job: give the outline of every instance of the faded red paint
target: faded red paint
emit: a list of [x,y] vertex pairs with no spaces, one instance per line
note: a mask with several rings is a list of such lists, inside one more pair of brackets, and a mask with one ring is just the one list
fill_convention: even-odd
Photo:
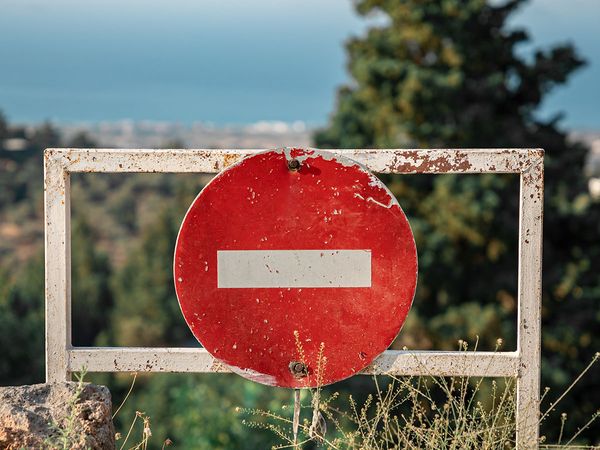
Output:
[[[404,322],[411,305],[416,285],[417,257],[413,236],[408,222],[400,207],[384,185],[361,166],[349,160],[326,153],[299,149],[271,151],[248,157],[218,175],[203,190],[192,204],[182,224],[175,251],[174,275],[177,294],[184,317],[196,337],[212,355],[242,375],[259,382],[287,387],[303,387],[331,383],[353,375],[367,366],[392,343]],[[217,250],[311,250],[316,249],[370,249],[372,257],[371,288],[263,288],[221,289],[217,287]],[[289,362],[303,360],[308,366],[309,377],[297,379],[290,373]],[[326,364],[317,381],[318,354],[322,342]],[[288,158],[304,159],[298,172],[288,170]],[[295,332],[298,337],[304,356],[299,353]]]

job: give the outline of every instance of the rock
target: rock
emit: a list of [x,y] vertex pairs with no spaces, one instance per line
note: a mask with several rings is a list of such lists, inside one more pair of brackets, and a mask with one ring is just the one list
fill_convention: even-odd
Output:
[[115,449],[115,433],[111,415],[112,411],[110,391],[106,387],[84,383],[78,389],[79,383],[75,382],[9,387],[0,387],[0,449],[12,450],[23,449],[60,449],[111,450]]

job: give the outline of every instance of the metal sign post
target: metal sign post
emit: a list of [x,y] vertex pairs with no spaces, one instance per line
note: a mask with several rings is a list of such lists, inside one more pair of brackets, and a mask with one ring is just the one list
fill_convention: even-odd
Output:
[[[517,380],[517,448],[538,448],[538,434],[540,375],[540,332],[543,196],[543,149],[407,150],[403,149],[371,150],[329,150],[334,154],[357,161],[373,172],[405,174],[418,173],[440,174],[447,173],[520,173],[519,255],[518,282],[518,340],[516,352],[498,352],[386,351],[360,373],[372,375],[404,375],[513,377]],[[91,372],[229,372],[228,368],[220,364],[203,348],[127,348],[73,347],[71,343],[70,196],[70,174],[80,172],[100,172],[131,173],[135,172],[216,173],[250,155],[256,154],[261,150],[127,150],[105,149],[48,149],[45,153],[45,234],[46,256],[46,375],[48,383],[70,379],[70,374],[84,367]]]

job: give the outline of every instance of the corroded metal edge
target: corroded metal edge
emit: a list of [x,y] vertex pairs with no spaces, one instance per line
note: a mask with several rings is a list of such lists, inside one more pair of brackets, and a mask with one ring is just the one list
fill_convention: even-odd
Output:
[[[326,149],[327,152],[346,157],[360,163],[373,172],[383,173],[521,173],[526,171],[536,159],[543,158],[544,151],[540,149],[516,149],[417,149]],[[67,172],[127,172],[216,173],[238,162],[244,157],[269,150],[262,149],[103,149],[51,148],[46,150],[45,157],[58,161]]]

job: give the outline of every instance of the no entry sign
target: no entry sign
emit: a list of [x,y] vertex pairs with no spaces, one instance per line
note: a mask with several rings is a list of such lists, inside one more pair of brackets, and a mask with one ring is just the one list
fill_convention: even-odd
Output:
[[396,199],[377,178],[356,162],[322,151],[298,149],[282,149],[256,154],[223,171],[206,186],[191,205],[181,226],[175,250],[174,273],[177,296],[184,316],[194,335],[210,353],[244,377],[264,384],[288,387],[305,387],[331,383],[348,377],[363,369],[392,343],[404,322],[412,302],[417,279],[417,254],[410,226]]

